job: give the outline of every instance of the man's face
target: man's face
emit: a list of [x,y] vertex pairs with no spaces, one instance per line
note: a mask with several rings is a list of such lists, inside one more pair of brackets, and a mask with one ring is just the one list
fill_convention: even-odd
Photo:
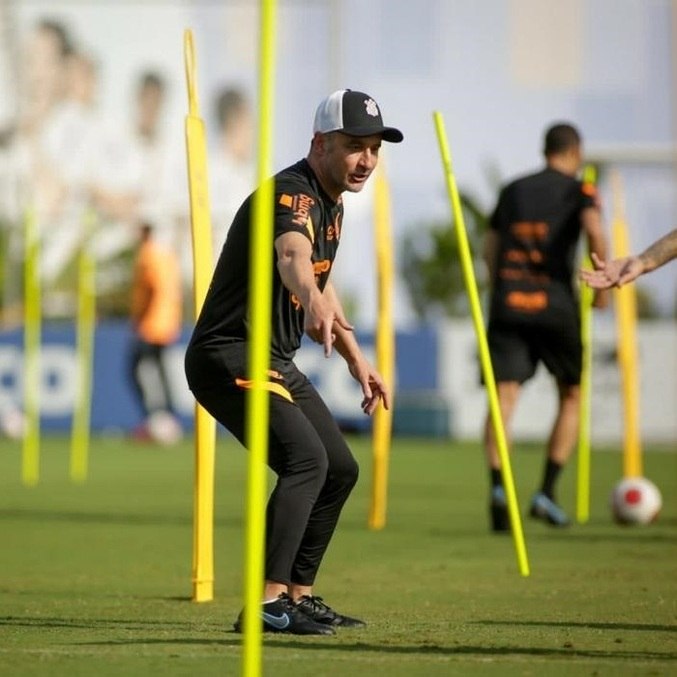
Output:
[[338,132],[323,135],[320,148],[320,158],[323,168],[323,173],[327,181],[331,184],[328,188],[337,195],[345,191],[357,193],[361,191],[372,172],[376,168],[382,140],[380,135],[361,137],[351,136]]

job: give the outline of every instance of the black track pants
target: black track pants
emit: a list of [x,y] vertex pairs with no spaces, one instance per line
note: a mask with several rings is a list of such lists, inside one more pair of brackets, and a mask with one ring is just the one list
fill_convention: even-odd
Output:
[[[265,579],[286,584],[312,585],[337,523],[342,508],[358,478],[358,466],[329,410],[311,383],[292,363],[288,361],[281,372],[284,388],[292,395],[293,403],[276,393],[270,393],[269,443],[268,464],[279,477],[267,505],[267,523]],[[245,408],[245,390],[231,381],[222,387],[193,388],[197,401],[244,444]],[[190,359],[187,359],[187,372],[190,380]]]

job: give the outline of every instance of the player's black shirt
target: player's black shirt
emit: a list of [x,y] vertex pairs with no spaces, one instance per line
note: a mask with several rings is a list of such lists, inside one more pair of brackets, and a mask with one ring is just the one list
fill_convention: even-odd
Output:
[[595,206],[594,187],[551,168],[516,180],[503,189],[491,221],[491,228],[498,232],[498,256],[491,303],[491,319],[510,322],[554,322],[575,317],[577,313],[577,301],[573,288],[573,278],[576,249],[581,230],[581,212],[586,208]]
[[[249,331],[248,303],[251,217],[254,193],[244,201],[235,216],[219,258],[202,309],[191,338],[188,350],[217,358],[220,350],[234,341],[247,341]],[[274,239],[289,231],[299,232],[309,239],[313,245],[312,258],[317,286],[322,290],[326,285],[339,242],[343,210],[342,200],[335,202],[324,192],[308,162],[304,159],[278,173],[274,178],[275,190]],[[277,269],[277,256],[274,248],[268,252],[260,252],[273,265],[271,335],[271,362],[292,359],[301,342],[304,323],[304,311],[298,300],[283,284]],[[200,381],[209,381],[209,374],[204,374]]]

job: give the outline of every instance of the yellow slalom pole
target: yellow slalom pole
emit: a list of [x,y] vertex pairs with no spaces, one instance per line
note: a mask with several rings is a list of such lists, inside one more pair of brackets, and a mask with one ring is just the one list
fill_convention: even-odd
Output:
[[[637,341],[637,312],[636,291],[634,285],[624,285],[616,290],[617,353],[621,375],[624,416],[623,474],[625,478],[642,476],[642,454],[639,415],[639,387]],[[620,176],[615,171],[612,176],[612,186],[614,211],[612,231],[612,239],[615,258],[624,257],[630,255],[628,228],[624,213],[623,191]]]
[[499,404],[496,385],[492,366],[473,266],[460,200],[455,178],[442,115],[438,111],[433,114],[445,174],[446,182],[456,226],[455,230],[461,259],[463,273],[479,348],[482,371],[487,390],[493,426],[499,453],[503,483],[505,488],[509,514],[519,570],[522,576],[529,576],[529,566],[505,434]]
[[270,264],[273,247],[273,211],[275,199],[275,186],[272,178],[273,116],[275,81],[275,24],[276,0],[261,0],[259,46],[259,114],[258,189],[254,198],[249,255],[249,314],[251,321],[249,352],[249,371],[253,386],[247,393],[246,434],[249,463],[247,477],[247,504],[244,569],[244,642],[242,658],[242,674],[246,677],[259,677],[262,673],[262,628],[260,610],[264,571],[264,552],[265,544],[268,444],[268,406],[267,373],[270,366],[270,316],[272,309],[271,289],[273,282],[273,270]]
[[[594,292],[588,285],[582,284],[580,288],[580,326],[583,351],[580,390],[580,417],[578,440],[577,469],[577,485],[576,518],[579,523],[586,523],[589,519],[590,497],[590,477],[591,457],[590,434],[591,399],[592,365],[592,304]],[[596,168],[592,165],[587,165],[584,170],[583,182],[594,189],[596,182]],[[586,254],[584,258],[584,267],[591,268],[590,257]]]
[[[213,267],[210,207],[208,191],[207,158],[205,127],[199,113],[196,79],[196,65],[192,31],[188,28],[184,33],[184,54],[189,106],[189,112],[185,120],[185,126],[191,218],[191,234],[192,238],[194,306],[195,318],[199,315],[210,283]],[[213,601],[214,575],[213,532],[215,445],[216,428],[214,419],[196,402],[195,411],[195,453],[192,585],[192,599],[196,602]]]
[[254,197],[250,246],[249,311],[251,322],[248,362],[253,387],[248,391],[245,432],[249,454],[247,487],[244,574],[244,635],[242,673],[245,677],[259,677],[262,673],[262,621],[259,613],[264,575],[265,520],[267,485],[268,430],[269,416],[269,391],[265,388],[270,361],[270,349],[272,300],[271,296],[272,278],[271,253],[273,249],[274,183],[272,177],[273,123],[275,72],[276,0],[260,0],[259,72],[258,189]]
[[41,366],[40,354],[41,336],[41,296],[39,271],[40,261],[40,241],[35,216],[33,209],[28,209],[25,215],[24,226],[24,245],[25,249],[24,274],[24,377],[23,387],[26,428],[23,440],[22,463],[22,481],[26,486],[35,486],[39,480],[40,462],[40,408]]
[[90,208],[85,215],[85,238],[78,257],[78,297],[76,351],[77,371],[77,389],[71,436],[70,477],[72,482],[81,483],[87,479],[90,439],[91,402],[92,390],[92,377],[96,312],[95,262],[89,246],[90,237],[94,230],[96,216],[94,210]]
[[374,237],[377,265],[378,287],[378,314],[376,338],[376,353],[377,369],[382,376],[391,396],[390,409],[379,406],[374,415],[372,440],[373,450],[372,479],[372,491],[368,525],[370,529],[379,530],[385,527],[387,507],[388,474],[392,429],[392,420],[394,401],[395,351],[395,341],[392,312],[392,295],[394,270],[393,257],[390,198],[387,180],[381,166],[375,178]]

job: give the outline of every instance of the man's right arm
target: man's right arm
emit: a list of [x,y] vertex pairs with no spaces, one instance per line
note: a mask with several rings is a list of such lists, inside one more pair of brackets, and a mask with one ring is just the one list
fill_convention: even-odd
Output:
[[295,231],[287,231],[275,239],[275,247],[277,255],[277,267],[283,284],[299,301],[305,312],[305,331],[313,341],[323,344],[326,357],[330,356],[334,339],[332,329],[334,321],[342,321],[328,298],[323,295],[316,282],[312,260],[312,244],[304,235]]

